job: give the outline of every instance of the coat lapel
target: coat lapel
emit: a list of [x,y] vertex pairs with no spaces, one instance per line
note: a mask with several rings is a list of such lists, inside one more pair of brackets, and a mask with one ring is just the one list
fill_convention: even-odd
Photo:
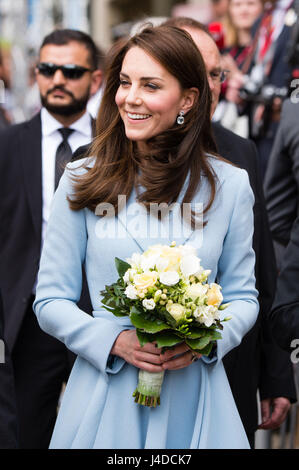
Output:
[[26,192],[34,226],[39,239],[41,235],[42,219],[42,190],[41,145],[41,119],[40,114],[38,114],[24,125],[21,140],[22,157],[21,159],[23,166],[24,177]]

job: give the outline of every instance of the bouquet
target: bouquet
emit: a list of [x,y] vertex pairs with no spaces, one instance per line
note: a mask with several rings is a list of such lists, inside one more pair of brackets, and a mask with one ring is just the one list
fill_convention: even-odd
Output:
[[[155,342],[158,348],[170,348],[181,342],[185,342],[191,350],[202,355],[209,355],[216,340],[221,339],[221,332],[223,326],[220,320],[220,312],[230,304],[222,304],[223,298],[221,291],[221,286],[215,283],[208,284],[207,280],[211,271],[205,269],[201,266],[194,247],[187,245],[176,246],[175,241],[170,245],[152,245],[142,254],[134,253],[131,258],[125,261],[115,258],[115,262],[119,277],[115,284],[105,286],[105,290],[101,291],[104,308],[116,316],[129,316],[131,323],[135,326],[140,345],[144,346],[147,342]],[[153,407],[160,404],[160,396],[164,372],[154,373],[140,370],[137,387],[133,394],[136,402],[142,405]],[[223,321],[230,319],[226,317]]]

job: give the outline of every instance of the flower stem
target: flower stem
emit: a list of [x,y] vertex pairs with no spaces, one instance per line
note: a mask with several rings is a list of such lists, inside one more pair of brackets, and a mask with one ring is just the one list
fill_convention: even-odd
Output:
[[133,396],[135,398],[135,402],[141,405],[151,407],[155,407],[160,404],[160,396],[164,375],[164,371],[156,373],[153,373],[142,370],[139,370],[139,379],[136,390],[134,391]]

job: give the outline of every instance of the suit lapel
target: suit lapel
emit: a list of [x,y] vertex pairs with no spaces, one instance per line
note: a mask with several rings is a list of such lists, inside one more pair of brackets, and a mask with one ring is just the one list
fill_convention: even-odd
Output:
[[41,237],[42,217],[42,188],[41,147],[41,121],[40,114],[38,114],[24,125],[23,132],[21,136],[21,141],[22,157],[21,159],[23,166],[24,177],[26,192],[33,222],[36,232],[39,238]]

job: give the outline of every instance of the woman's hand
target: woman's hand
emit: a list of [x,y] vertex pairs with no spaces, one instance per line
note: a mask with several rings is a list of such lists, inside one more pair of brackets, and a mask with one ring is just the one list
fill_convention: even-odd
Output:
[[174,370],[184,368],[188,366],[193,362],[201,357],[201,354],[196,353],[189,348],[186,343],[180,343],[180,344],[170,349],[168,349],[160,356],[164,359],[162,364],[163,370]]
[[127,362],[138,368],[151,372],[160,372],[164,370],[162,366],[163,360],[161,356],[162,349],[157,347],[152,343],[148,343],[141,347],[135,330],[125,330],[119,334],[110,353],[122,357]]
[[196,358],[200,358],[201,354],[194,354],[184,342],[162,353],[162,349],[157,347],[154,343],[146,343],[142,348],[136,334],[136,330],[124,330],[117,338],[110,353],[123,358],[127,362],[138,368],[151,372],[160,372],[164,370],[174,370],[183,368],[189,366]]

